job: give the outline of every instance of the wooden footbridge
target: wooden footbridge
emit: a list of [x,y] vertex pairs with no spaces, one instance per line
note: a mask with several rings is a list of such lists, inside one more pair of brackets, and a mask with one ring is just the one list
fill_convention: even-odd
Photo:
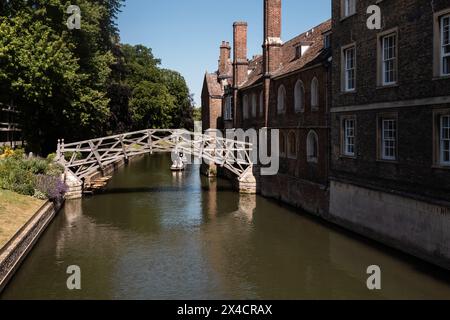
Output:
[[224,167],[235,174],[238,179],[241,179],[252,170],[251,152],[253,147],[250,143],[218,137],[212,135],[196,133],[181,129],[168,130],[162,129],[148,129],[139,131],[66,144],[63,139],[58,141],[56,160],[62,164],[80,183],[85,179],[108,166],[122,159],[126,160],[135,156],[145,154],[151,154],[159,152],[171,152],[177,155],[183,155],[201,159],[209,163]]

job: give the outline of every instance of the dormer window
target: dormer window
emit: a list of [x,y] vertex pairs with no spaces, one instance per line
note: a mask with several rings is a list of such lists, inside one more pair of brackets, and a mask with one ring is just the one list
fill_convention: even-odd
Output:
[[295,47],[295,55],[296,59],[298,59],[302,57],[306,51],[310,48],[311,44],[309,43],[301,43]]
[[300,45],[295,48],[296,52],[295,54],[295,58],[298,59],[302,56],[302,49]]
[[328,33],[324,35],[324,49],[328,49],[331,48],[331,33]]

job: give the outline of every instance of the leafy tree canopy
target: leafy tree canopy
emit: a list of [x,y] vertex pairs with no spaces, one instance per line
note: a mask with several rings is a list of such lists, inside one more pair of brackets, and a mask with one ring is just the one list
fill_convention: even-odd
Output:
[[[192,128],[192,100],[184,78],[177,72],[160,68],[160,60],[154,57],[151,49],[141,45],[133,46],[119,43],[118,29],[115,21],[124,0],[13,0],[0,0],[0,101],[7,104],[12,101],[20,109],[23,132],[30,149],[36,152],[47,153],[54,150],[56,139],[77,140],[134,129],[178,127]],[[79,5],[82,17],[81,30],[68,30],[66,23],[68,16],[66,10],[70,4]]]

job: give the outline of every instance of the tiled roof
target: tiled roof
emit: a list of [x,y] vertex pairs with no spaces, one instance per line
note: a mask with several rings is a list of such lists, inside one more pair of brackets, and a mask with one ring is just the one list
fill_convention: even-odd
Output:
[[219,81],[218,82],[218,77],[216,73],[206,73],[205,75],[205,79],[208,89],[209,95],[212,96],[222,96],[224,92],[223,88]]
[[[323,33],[331,30],[331,20],[329,20],[304,33],[284,43],[282,47],[282,66],[272,75],[275,77],[279,77],[284,75],[314,64],[322,60],[325,56],[324,48]],[[241,87],[248,87],[254,85],[262,78],[263,68],[262,57],[259,56],[255,59],[249,60],[249,72],[248,80]],[[300,58],[296,59],[296,47],[303,43],[312,45],[309,48]]]

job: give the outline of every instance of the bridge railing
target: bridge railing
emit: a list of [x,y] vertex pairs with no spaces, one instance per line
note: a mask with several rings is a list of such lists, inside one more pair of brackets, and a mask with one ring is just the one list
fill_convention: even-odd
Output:
[[246,142],[192,132],[181,129],[148,129],[144,130],[66,144],[64,140],[59,140],[57,148],[57,159],[80,180],[89,176],[98,170],[123,158],[127,159],[138,155],[159,152],[181,152],[227,168],[238,176],[242,175],[252,164],[251,154],[252,150],[252,144]]

